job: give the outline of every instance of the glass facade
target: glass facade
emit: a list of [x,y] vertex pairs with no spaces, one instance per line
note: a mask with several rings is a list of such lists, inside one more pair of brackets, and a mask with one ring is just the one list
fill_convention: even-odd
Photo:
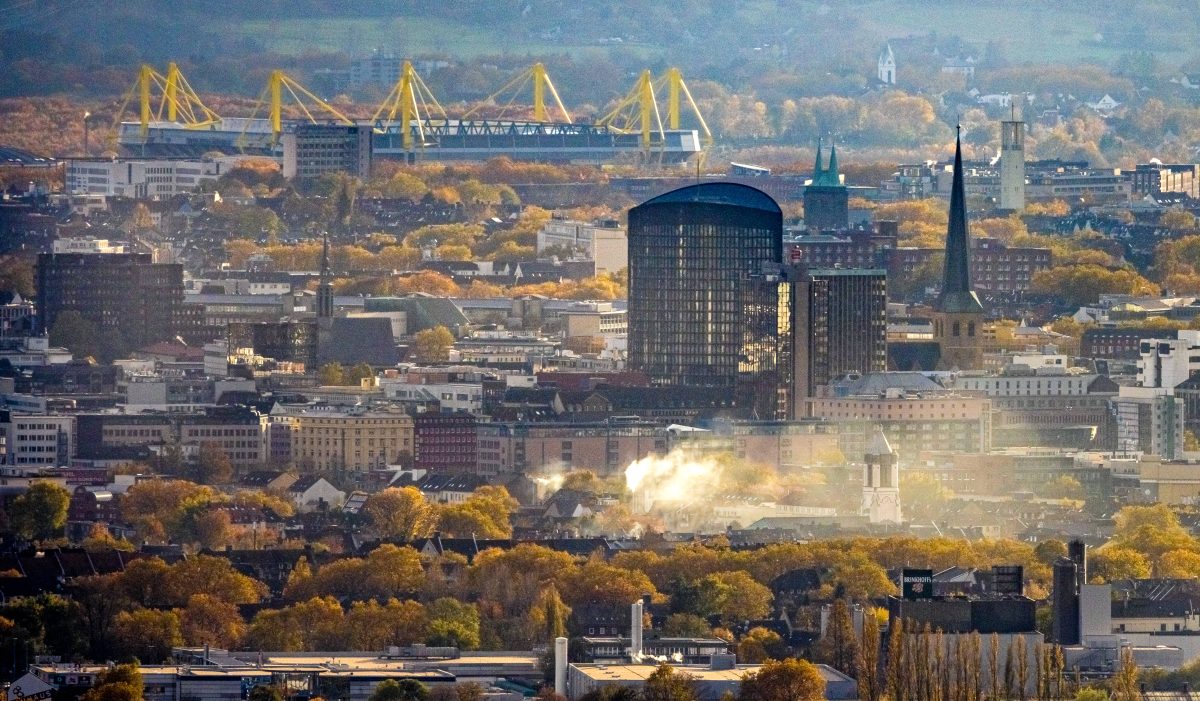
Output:
[[761,191],[729,182],[690,186],[662,195],[632,209],[629,215],[629,358],[631,367],[646,372],[655,384],[666,386],[710,387],[731,393],[739,408],[763,419],[786,416],[791,375],[791,286],[781,273],[782,215],[778,205]]

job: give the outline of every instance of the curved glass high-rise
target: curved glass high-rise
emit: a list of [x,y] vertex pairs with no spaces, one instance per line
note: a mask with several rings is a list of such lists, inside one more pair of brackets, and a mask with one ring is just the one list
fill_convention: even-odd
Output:
[[628,233],[629,259],[629,361],[631,368],[645,372],[659,386],[713,387],[714,391],[726,392],[741,410],[762,419],[785,418],[789,412],[789,395],[793,371],[791,354],[792,288],[782,269],[782,213],[776,201],[757,189],[734,183],[707,183],[685,187],[654,198],[630,210]]

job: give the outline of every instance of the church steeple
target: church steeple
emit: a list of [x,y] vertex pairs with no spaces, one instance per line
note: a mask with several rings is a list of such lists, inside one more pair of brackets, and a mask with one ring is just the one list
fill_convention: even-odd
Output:
[[825,177],[830,185],[837,186],[841,185],[836,148],[836,143],[831,146],[828,168],[825,173]]
[[817,184],[822,179],[824,170],[822,152],[822,141],[819,137],[814,167],[812,177],[812,183]]
[[323,245],[319,286],[316,297],[316,311],[318,320],[332,319],[334,307],[333,298],[332,279],[329,262],[329,249],[328,232],[324,232],[323,237]]
[[956,146],[945,254],[944,273],[942,290],[937,302],[938,311],[950,313],[983,313],[983,306],[971,286],[970,271],[970,252],[965,200],[965,191],[961,150],[961,126],[956,137]]

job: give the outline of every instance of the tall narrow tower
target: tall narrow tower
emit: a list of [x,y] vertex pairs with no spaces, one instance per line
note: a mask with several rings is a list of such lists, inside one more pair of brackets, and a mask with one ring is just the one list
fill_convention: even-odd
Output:
[[329,249],[328,232],[323,235],[323,246],[319,286],[316,295],[316,314],[319,326],[325,328],[331,325],[334,311],[334,304],[331,274],[329,263]]
[[889,42],[881,52],[877,60],[877,77],[879,82],[888,85],[894,85],[896,82],[896,63],[894,54]]
[[1009,120],[1001,121],[1000,198],[999,206],[1000,210],[1017,211],[1023,210],[1025,205],[1025,171],[1024,148],[1025,124],[1014,107]]
[[944,275],[941,293],[937,300],[933,317],[934,337],[940,348],[939,369],[982,370],[982,344],[984,309],[971,284],[970,265],[970,244],[967,224],[965,194],[961,150],[961,135],[957,138],[945,255]]
[[876,426],[873,434],[868,441],[864,456],[864,481],[860,514],[868,517],[870,523],[900,523],[902,518],[899,489],[899,477],[897,456],[887,440],[880,426]]

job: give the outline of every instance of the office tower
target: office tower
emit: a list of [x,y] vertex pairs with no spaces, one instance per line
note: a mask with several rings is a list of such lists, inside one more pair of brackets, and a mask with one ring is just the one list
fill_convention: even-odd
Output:
[[934,338],[940,349],[939,369],[973,370],[982,368],[982,345],[984,309],[971,284],[969,235],[967,223],[960,136],[956,141],[956,146],[947,236],[942,290],[936,302],[933,318]]
[[798,385],[807,377],[807,387],[797,386],[797,392],[812,397],[816,388],[851,374],[866,374],[887,371],[887,303],[886,272],[880,269],[852,269],[814,268],[807,270],[808,286],[808,373],[797,372]]
[[38,284],[37,307],[40,328],[51,330],[62,311],[74,310],[97,328],[98,342],[110,352],[126,351],[158,341],[171,340],[179,333],[183,304],[183,273],[181,264],[153,264],[151,255],[130,253],[44,253],[39,255],[37,274]]
[[708,387],[729,397],[731,407],[763,420],[792,417],[793,342],[793,285],[782,262],[782,212],[773,199],[757,189],[733,183],[706,183],[686,187],[655,197],[629,211],[629,364],[632,369],[643,371],[659,386]]

